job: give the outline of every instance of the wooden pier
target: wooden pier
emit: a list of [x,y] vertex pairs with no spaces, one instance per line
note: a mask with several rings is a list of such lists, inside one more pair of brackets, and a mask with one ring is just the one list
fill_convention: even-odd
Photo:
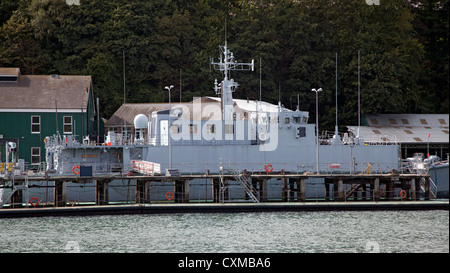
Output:
[[449,200],[431,200],[429,201],[415,201],[401,202],[395,201],[375,202],[371,201],[351,202],[285,202],[253,203],[208,203],[204,204],[200,203],[180,204],[175,203],[159,204],[140,204],[91,206],[43,207],[12,209],[0,209],[0,218],[40,217],[49,216],[80,216],[103,215],[148,214],[190,213],[232,213],[255,212],[276,212],[309,211],[375,211],[398,210],[449,210]]

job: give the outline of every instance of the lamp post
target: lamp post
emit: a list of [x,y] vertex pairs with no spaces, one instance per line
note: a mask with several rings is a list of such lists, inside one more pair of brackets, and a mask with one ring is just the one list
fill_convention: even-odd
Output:
[[322,88],[318,88],[320,89],[312,89],[311,91],[316,93],[316,169],[318,175],[319,173],[319,132],[318,113],[318,92],[322,92]]
[[172,155],[171,138],[171,89],[175,87],[172,85],[169,86],[165,86],[165,90],[166,88],[169,92],[169,111],[168,132],[168,137],[169,143],[168,141],[169,151],[169,169],[172,169]]

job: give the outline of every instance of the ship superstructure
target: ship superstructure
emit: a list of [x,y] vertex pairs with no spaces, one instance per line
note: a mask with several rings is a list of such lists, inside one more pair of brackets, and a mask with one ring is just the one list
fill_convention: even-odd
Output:
[[221,49],[222,55],[218,62],[210,61],[214,68],[222,72],[223,78],[221,82],[214,81],[214,90],[220,97],[195,98],[189,103],[171,105],[170,109],[155,111],[150,115],[140,114],[135,117],[135,136],[127,138],[109,131],[105,143],[91,143],[87,137],[82,143],[76,141],[69,135],[62,137],[55,135],[46,138],[46,152],[47,170],[63,174],[72,174],[74,168],[82,166],[92,166],[92,173],[128,172],[133,170],[133,164],[139,161],[158,165],[161,174],[179,173],[183,174],[196,173],[219,173],[220,167],[226,164],[229,168],[240,171],[245,170],[251,172],[317,172],[359,173],[368,168],[373,172],[389,172],[393,169],[399,169],[401,161],[398,144],[391,141],[368,146],[360,137],[346,134],[341,138],[335,136],[326,140],[315,133],[316,124],[308,124],[309,112],[287,109],[280,104],[276,105],[264,102],[234,99],[233,93],[239,85],[231,78],[230,71],[254,71],[254,61],[247,63],[237,63],[226,43]]

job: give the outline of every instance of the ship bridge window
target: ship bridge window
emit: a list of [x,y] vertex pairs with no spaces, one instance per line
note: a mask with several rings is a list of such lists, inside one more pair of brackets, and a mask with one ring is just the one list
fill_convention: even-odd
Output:
[[284,122],[285,124],[289,124],[290,122],[290,117],[285,117]]
[[215,128],[215,124],[207,124],[206,131],[207,134],[215,134],[216,130]]
[[306,137],[306,128],[304,127],[298,127],[297,130],[297,137]]
[[197,125],[195,124],[189,124],[189,134],[197,134]]
[[225,124],[225,134],[234,134],[234,124]]
[[293,118],[293,122],[297,124],[299,124],[301,120],[299,116],[294,116]]

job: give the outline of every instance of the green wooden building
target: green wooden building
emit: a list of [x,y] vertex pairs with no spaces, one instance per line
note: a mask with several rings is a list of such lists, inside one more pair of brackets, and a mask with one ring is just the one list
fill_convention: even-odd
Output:
[[74,139],[80,142],[87,136],[96,141],[98,125],[96,115],[91,76],[36,75],[21,75],[19,68],[0,68],[0,161],[5,162],[5,142],[16,142],[18,158],[25,160],[26,164],[36,165],[45,160],[45,145],[44,140],[46,136],[50,136],[59,132],[62,138],[68,135],[72,135]]

